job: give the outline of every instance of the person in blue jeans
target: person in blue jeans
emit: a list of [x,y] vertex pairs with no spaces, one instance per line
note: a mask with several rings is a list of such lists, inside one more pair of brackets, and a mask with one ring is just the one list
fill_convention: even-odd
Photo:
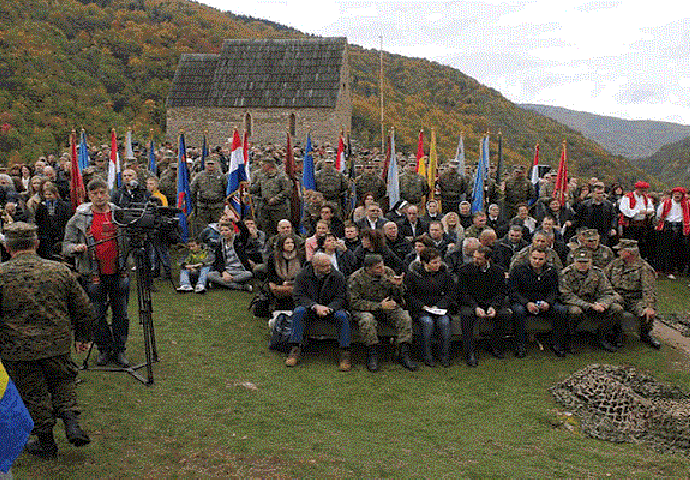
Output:
[[445,367],[450,366],[450,349],[451,335],[449,309],[453,303],[455,285],[452,276],[443,263],[440,251],[433,247],[426,247],[418,253],[420,261],[412,264],[406,277],[406,297],[410,316],[421,324],[423,336],[422,341],[425,365],[432,367],[436,365],[432,351],[432,338],[435,330],[440,338],[440,362]]
[[[206,247],[201,245],[196,239],[190,239],[187,243],[188,252],[181,263],[180,274],[180,285],[177,290],[180,292],[188,292],[193,290],[197,293],[204,294],[208,283],[208,276],[211,270],[211,267],[214,261],[214,256]],[[193,288],[191,283],[194,279],[197,285]]]
[[345,309],[347,284],[342,274],[333,268],[330,257],[323,253],[315,253],[310,264],[306,264],[300,271],[295,280],[293,294],[295,305],[292,316],[293,329],[290,341],[291,349],[286,360],[286,366],[293,367],[299,362],[303,340],[305,322],[310,321],[323,320],[337,323],[339,330],[339,339],[340,351],[339,370],[344,371],[351,371],[351,360],[350,349],[351,335],[348,315]]

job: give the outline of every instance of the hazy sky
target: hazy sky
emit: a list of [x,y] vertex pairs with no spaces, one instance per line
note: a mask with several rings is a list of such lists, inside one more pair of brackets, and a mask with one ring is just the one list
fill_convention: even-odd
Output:
[[302,31],[328,36],[346,36],[350,43],[378,49],[383,35],[383,50],[405,55],[423,57],[452,66],[501,92],[507,98],[516,103],[541,103],[632,119],[664,120],[690,124],[690,2],[663,0],[647,1],[604,1],[512,0],[428,1],[264,0],[200,0],[220,9],[271,20],[294,27]]

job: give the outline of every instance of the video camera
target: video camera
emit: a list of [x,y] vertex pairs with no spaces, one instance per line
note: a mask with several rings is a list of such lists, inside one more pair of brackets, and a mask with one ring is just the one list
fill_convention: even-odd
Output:
[[182,212],[179,208],[173,207],[165,207],[157,204],[158,199],[155,197],[150,197],[147,203],[140,202],[131,204],[126,208],[122,208],[113,212],[113,221],[120,227],[131,230],[146,231],[176,230],[179,225],[179,219],[178,214]]

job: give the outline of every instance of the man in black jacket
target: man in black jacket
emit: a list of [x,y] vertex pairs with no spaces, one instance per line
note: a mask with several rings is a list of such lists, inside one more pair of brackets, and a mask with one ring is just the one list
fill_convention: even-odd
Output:
[[383,231],[387,246],[402,260],[404,260],[408,254],[412,252],[412,245],[399,231],[397,224],[391,221],[383,225]]
[[250,235],[249,231],[243,222],[238,221],[236,214],[231,214],[239,230],[239,235],[235,235],[234,226],[229,223],[220,223],[220,239],[215,248],[215,258],[212,270],[208,276],[209,283],[235,290],[241,290],[252,291],[252,285],[248,282],[252,279],[253,274],[246,258],[246,246],[247,240]]
[[511,225],[507,235],[502,238],[495,246],[492,257],[494,263],[501,266],[507,273],[513,256],[530,244],[527,241],[523,239],[523,233],[521,225]]
[[475,368],[478,364],[475,352],[474,337],[475,324],[479,320],[489,321],[493,323],[492,339],[489,344],[489,351],[499,359],[504,357],[503,348],[503,338],[510,313],[505,303],[506,291],[504,273],[503,268],[491,262],[492,250],[481,245],[473,254],[472,262],[464,265],[458,270],[458,302],[460,309],[463,340],[467,365]]
[[616,206],[604,198],[604,183],[598,182],[592,185],[593,190],[591,198],[579,203],[576,210],[576,227],[585,227],[598,230],[602,244],[609,245],[609,238],[617,235],[618,214]]
[[346,282],[342,274],[333,268],[329,256],[322,253],[315,253],[310,264],[306,264],[298,274],[295,280],[293,296],[296,307],[292,314],[293,328],[290,340],[291,349],[286,360],[286,366],[293,367],[298,363],[301,352],[300,346],[303,341],[304,325],[306,321],[313,321],[319,319],[337,323],[339,328],[339,334],[340,356],[339,367],[341,371],[349,371],[351,367],[350,344],[351,335],[348,317],[346,310]]
[[564,306],[556,302],[559,280],[556,268],[546,264],[546,249],[539,247],[534,247],[531,252],[529,264],[516,265],[510,273],[509,282],[510,298],[514,317],[516,332],[516,356],[521,357],[526,356],[526,319],[528,314],[534,315],[545,316],[551,319],[554,333],[553,351],[560,357],[565,355],[563,344],[564,336],[567,330],[567,311]]

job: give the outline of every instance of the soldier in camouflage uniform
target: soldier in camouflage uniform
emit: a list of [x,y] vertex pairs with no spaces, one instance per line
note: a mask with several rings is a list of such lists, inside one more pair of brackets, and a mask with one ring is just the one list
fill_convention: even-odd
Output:
[[[617,346],[607,342],[605,334],[614,328],[620,334],[623,309],[619,302],[619,297],[611,285],[603,270],[592,264],[592,251],[586,247],[580,247],[573,254],[573,263],[562,271],[559,280],[559,289],[564,305],[568,308],[570,319],[570,340],[566,346],[572,351],[572,338],[584,314],[597,318],[598,323],[597,336],[599,346],[608,351],[617,351]],[[617,345],[621,340],[616,341]]]
[[416,165],[413,159],[406,164],[404,173],[400,176],[399,181],[400,193],[401,199],[405,200],[410,204],[418,206],[421,210],[423,204],[429,195],[430,191],[426,178],[416,173]]
[[542,230],[535,232],[532,238],[532,244],[524,248],[514,255],[513,259],[511,260],[509,270],[512,272],[516,266],[529,264],[531,255],[534,248],[541,248],[545,250],[546,254],[546,265],[554,267],[559,273],[563,268],[562,261],[555,250],[547,246],[548,244],[547,233]]
[[76,338],[75,349],[80,353],[89,349],[92,321],[92,310],[88,297],[68,268],[60,263],[42,259],[36,255],[37,239],[35,226],[20,222],[5,227],[5,246],[12,258],[0,265],[1,314],[0,319],[0,357],[9,375],[14,382],[34,422],[34,431],[39,441],[30,442],[25,449],[31,453],[44,458],[55,457],[58,448],[52,435],[57,416],[63,419],[67,440],[77,446],[87,445],[90,439],[78,424],[79,410],[76,393],[77,368],[70,355],[73,329]]
[[658,340],[650,335],[657,310],[657,293],[655,283],[656,279],[654,269],[644,260],[640,257],[638,245],[635,240],[621,239],[614,248],[618,250],[618,258],[614,260],[606,267],[605,272],[613,287],[622,298],[625,311],[636,315],[640,320],[640,340],[655,349],[659,349],[661,345]]
[[533,187],[531,183],[525,176],[525,171],[523,166],[517,166],[512,176],[508,178],[505,184],[504,194],[505,210],[507,218],[516,217],[518,205],[527,203],[533,196]]
[[454,161],[450,161],[448,169],[441,174],[438,179],[438,186],[440,190],[441,198],[441,202],[443,213],[454,212],[458,212],[460,202],[464,200],[468,192],[469,184],[466,176],[462,175],[458,171],[458,163]]
[[[587,229],[581,233],[584,240],[584,246],[589,249],[592,256],[593,265],[601,269],[605,269],[608,265],[615,257],[611,248],[600,244],[600,233],[595,229]],[[574,261],[574,254],[577,249],[571,249],[568,256],[566,264],[571,266]]]
[[177,175],[178,166],[177,162],[173,161],[168,164],[166,169],[161,174],[159,184],[159,188],[162,194],[166,196],[170,205],[175,206],[177,205],[178,192],[177,191],[177,184],[178,180]]
[[347,198],[349,189],[348,178],[340,172],[335,170],[334,165],[334,159],[331,157],[324,159],[324,168],[315,174],[315,182],[316,190],[322,194],[324,199],[337,207],[336,215],[342,218],[343,206]]
[[194,177],[191,183],[191,199],[192,207],[195,212],[195,234],[198,235],[208,224],[217,222],[224,211],[227,186],[227,177],[217,170],[216,157],[212,156],[205,160],[205,169]]
[[366,164],[363,173],[355,178],[355,189],[358,201],[360,201],[365,198],[367,193],[371,193],[374,197],[375,202],[381,204],[384,197],[386,196],[387,192],[386,186],[382,178],[374,173],[374,166],[371,164]]
[[277,231],[277,225],[280,220],[289,218],[289,203],[292,185],[287,176],[276,168],[276,164],[273,158],[268,157],[263,160],[262,174],[253,180],[250,193],[260,195],[262,207],[259,214],[263,224],[262,230],[268,235],[274,235]]
[[396,342],[400,349],[400,360],[402,365],[409,370],[414,371],[418,367],[409,357],[412,338],[412,325],[410,316],[401,306],[403,295],[403,277],[395,275],[391,268],[384,266],[381,255],[375,254],[367,254],[364,259],[364,266],[352,274],[348,282],[348,290],[349,304],[355,319],[359,323],[360,334],[367,349],[367,368],[373,372],[379,370],[377,348],[378,340],[377,329],[378,321],[383,320],[394,324],[396,331]]

